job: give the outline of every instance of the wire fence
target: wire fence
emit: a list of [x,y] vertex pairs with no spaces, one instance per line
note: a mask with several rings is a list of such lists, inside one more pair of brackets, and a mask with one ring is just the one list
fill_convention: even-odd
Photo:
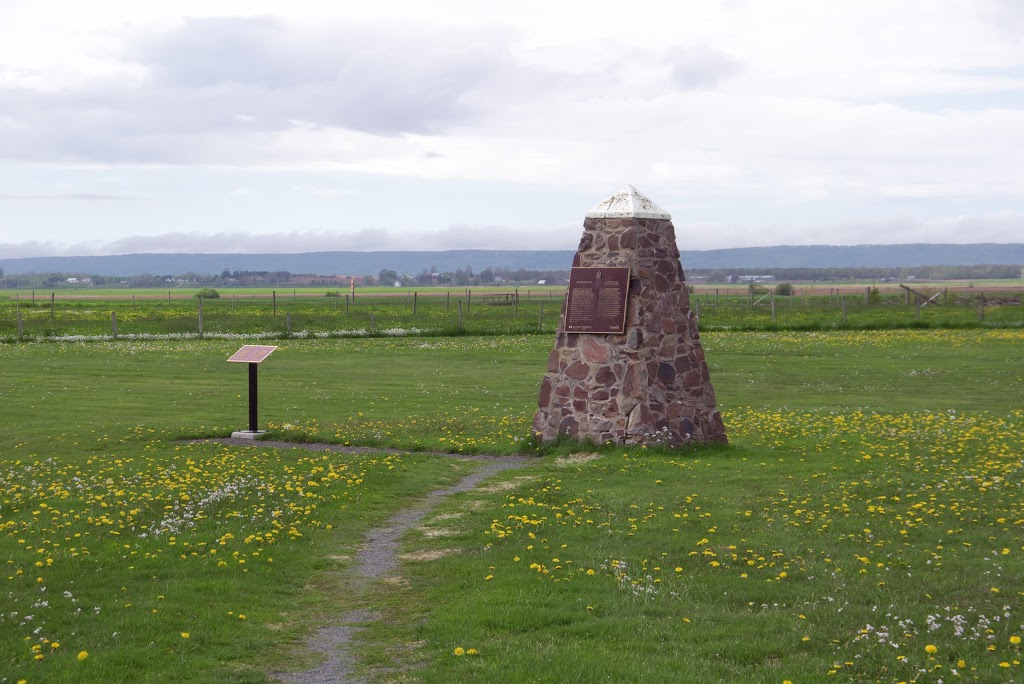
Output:
[[[514,290],[502,291],[409,291],[400,295],[330,293],[322,295],[226,293],[215,297],[128,295],[84,299],[58,296],[52,293],[0,298],[0,341],[161,336],[234,336],[241,337],[433,335],[554,333],[562,309],[564,290]],[[689,295],[689,305],[702,330],[763,330],[988,327],[1018,327],[1024,325],[1024,297],[1021,293],[993,292],[883,293],[867,287],[863,293],[835,292],[779,296],[772,292],[703,290]]]

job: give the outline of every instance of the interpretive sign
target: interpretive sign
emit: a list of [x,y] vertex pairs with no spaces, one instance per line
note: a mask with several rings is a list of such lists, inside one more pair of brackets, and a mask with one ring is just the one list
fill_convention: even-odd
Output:
[[254,345],[244,345],[228,359],[229,362],[250,363],[260,363],[266,359],[273,351],[277,349],[277,346]]
[[249,363],[249,431],[235,431],[231,436],[251,439],[261,433],[258,429],[257,415],[258,407],[258,383],[257,374],[258,364],[265,360],[278,347],[262,345],[244,345],[229,358],[228,362]]
[[625,330],[626,307],[630,276],[630,269],[626,267],[573,267],[570,272],[565,319],[565,332],[573,333],[622,334]]

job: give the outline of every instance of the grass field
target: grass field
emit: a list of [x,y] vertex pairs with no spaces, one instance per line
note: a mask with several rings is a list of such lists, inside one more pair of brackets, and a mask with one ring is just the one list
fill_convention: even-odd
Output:
[[350,560],[367,530],[410,502],[468,472],[473,465],[430,454],[396,455],[394,449],[534,453],[526,438],[551,337],[519,336],[280,340],[280,349],[260,367],[261,419],[277,437],[375,446],[379,453],[357,455],[186,442],[185,438],[224,435],[246,423],[246,370],[224,361],[240,344],[232,340],[168,340],[0,345],[0,539],[4,604],[0,616],[0,682],[262,682],[272,672],[303,668],[315,659],[301,648],[303,634],[348,609],[367,606],[384,616],[365,629],[356,650],[362,671],[382,681],[952,681],[1020,681],[1024,614],[1024,442],[1024,330],[999,329],[709,333],[702,335],[731,446],[674,452],[560,447],[481,490],[455,497],[404,544],[413,559],[403,563],[403,581],[367,591],[352,585]]

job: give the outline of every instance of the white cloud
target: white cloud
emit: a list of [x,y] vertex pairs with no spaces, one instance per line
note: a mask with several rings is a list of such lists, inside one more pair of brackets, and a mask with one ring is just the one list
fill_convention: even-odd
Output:
[[[528,229],[519,229],[504,225],[453,225],[443,229],[411,232],[375,227],[352,231],[300,231],[254,234],[241,231],[207,232],[202,233],[184,232],[128,236],[109,241],[87,240],[68,244],[42,241],[0,244],[0,253],[9,258],[36,256],[97,255],[144,253],[297,253],[325,251],[429,251],[463,249],[507,250],[574,250],[582,234],[582,221],[577,224]],[[932,243],[956,244],[1020,242],[1024,233],[1024,213],[1000,213],[925,220],[901,218],[810,224],[784,223],[736,224],[674,220],[679,248],[684,251],[722,249],[737,246],[895,244]]]
[[[886,229],[895,235],[918,236],[917,225],[1024,210],[1024,169],[1016,151],[1024,147],[1024,9],[1010,0],[893,3],[887,0],[731,0],[675,3],[523,2],[500,9],[470,0],[356,3],[180,0],[173,4],[101,0],[88,4],[8,0],[0,8],[0,175],[10,187],[0,186],[0,232],[28,222],[56,244],[77,238],[71,200],[123,196],[195,204],[193,215],[181,210],[181,227],[221,234],[225,215],[262,195],[242,177],[222,189],[219,225],[208,218],[212,200],[190,202],[168,187],[115,188],[67,181],[61,170],[154,168],[289,171],[311,201],[349,200],[349,182],[338,184],[331,175],[443,182],[454,188],[482,183],[602,197],[629,181],[660,202],[698,208],[696,220],[737,227],[737,240],[757,240],[767,224],[779,235],[817,239],[822,224],[897,220]],[[131,234],[165,232],[167,226],[139,228],[139,212],[123,211],[127,202],[94,202],[109,209],[89,224],[105,245]],[[421,240],[408,226],[424,205],[398,199],[387,207],[389,239]],[[510,235],[536,226],[498,213],[480,222],[508,226]],[[428,240],[475,240],[474,234],[441,230]],[[461,208],[446,194],[450,215],[433,226],[458,222]],[[18,179],[27,167],[38,171],[34,185]]]
[[551,229],[520,230],[498,225],[457,225],[439,230],[410,233],[381,228],[367,228],[353,232],[303,231],[253,234],[239,231],[208,233],[186,232],[131,236],[105,241],[90,240],[68,244],[36,241],[25,243],[0,244],[0,251],[7,259],[32,256],[101,255],[144,253],[297,253],[324,251],[387,251],[391,250],[432,251],[455,249],[522,250],[562,250],[574,248],[582,232],[582,226],[564,226]]

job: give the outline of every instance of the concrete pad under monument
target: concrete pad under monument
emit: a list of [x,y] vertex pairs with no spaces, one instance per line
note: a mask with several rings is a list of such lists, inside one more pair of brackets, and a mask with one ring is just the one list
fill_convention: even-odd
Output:
[[532,429],[542,441],[549,442],[562,435],[596,443],[680,445],[691,442],[727,442],[689,297],[670,215],[630,185],[587,212],[555,340],[541,387]]

